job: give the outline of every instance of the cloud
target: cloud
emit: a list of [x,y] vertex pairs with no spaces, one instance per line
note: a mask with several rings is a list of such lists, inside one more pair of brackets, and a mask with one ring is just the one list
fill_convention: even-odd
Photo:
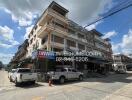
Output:
[[29,38],[28,37],[28,36],[33,27],[33,25],[30,26],[26,28],[26,32],[24,36],[24,40]]
[[117,35],[117,32],[113,30],[114,31],[112,31],[105,33],[105,34],[102,38],[104,39],[113,37],[113,36]]
[[90,31],[90,30],[95,29],[96,29],[97,26],[101,23],[103,22],[101,20],[100,22],[96,22],[96,23],[86,27],[86,29]]
[[99,14],[100,16],[103,12],[107,12],[105,11],[111,8],[110,7],[112,4],[112,0],[82,0],[84,1],[78,0],[73,0],[69,2],[70,1],[65,0],[61,0],[61,1],[65,7],[69,9],[70,13],[69,11],[69,17],[75,21],[76,22],[82,25],[84,25],[91,22],[96,19],[100,17]]
[[132,29],[129,29],[128,34],[125,34],[122,39],[122,45],[121,46],[123,50],[122,51],[127,54],[130,53],[132,53]]
[[28,26],[32,24],[32,20],[26,21],[28,20],[22,19],[19,20],[19,25],[22,26]]
[[[13,30],[7,26],[2,27],[1,25],[0,27],[0,35],[2,38],[2,40],[0,40],[0,46],[2,47],[9,48],[19,44],[19,42],[15,40],[13,34],[14,36],[14,30]],[[4,42],[8,42],[8,44],[6,43]]]
[[0,61],[4,62],[2,63],[4,64],[8,64],[13,56],[15,54],[9,54],[5,53],[7,54],[3,53],[0,53]]
[[1,25],[0,27],[0,35],[2,35],[5,39],[9,40],[14,38],[13,37],[14,31],[8,27],[6,26],[2,27]]
[[128,33],[124,35],[123,34],[122,41],[121,42],[116,44],[112,44],[112,48],[114,53],[118,52],[123,53],[127,55],[132,53],[132,29],[129,29]]
[[0,42],[0,47],[9,48],[11,48],[13,46],[11,45]]
[[[110,8],[112,4],[112,0],[82,0],[84,1],[78,0],[74,0],[70,1],[66,0],[55,0],[56,2],[60,4],[66,8],[70,11],[69,14],[70,19],[71,19],[78,23],[82,25],[86,25],[85,24],[92,21],[97,18],[101,14]],[[0,7],[2,7],[4,8],[6,12],[11,14],[13,20],[19,23],[20,26],[26,26],[31,25],[31,21],[37,16],[34,15],[38,14],[41,15],[42,13],[52,1],[53,0],[40,0],[42,1],[34,0],[1,0],[0,3]],[[27,22],[27,23],[25,22],[26,20]],[[21,20],[22,19],[24,20]]]

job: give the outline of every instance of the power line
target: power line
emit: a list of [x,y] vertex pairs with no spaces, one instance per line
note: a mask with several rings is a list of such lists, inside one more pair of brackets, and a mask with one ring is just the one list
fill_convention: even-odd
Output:
[[[105,16],[100,18],[93,22],[83,27],[85,28],[99,21],[109,17],[119,12],[132,6],[132,3],[124,7],[119,9],[116,11],[112,12],[109,14]],[[109,13],[109,12],[108,11],[108,13]]]
[[109,12],[104,13],[102,17],[105,16],[109,15],[109,14],[119,10],[120,9],[122,8],[120,7],[125,7],[132,3],[132,0],[131,1],[129,0],[121,3],[120,3],[108,11]]

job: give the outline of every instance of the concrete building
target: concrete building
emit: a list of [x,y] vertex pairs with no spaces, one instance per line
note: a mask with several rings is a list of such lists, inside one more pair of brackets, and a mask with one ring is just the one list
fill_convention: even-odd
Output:
[[[25,55],[26,58],[31,57],[33,56],[33,52],[36,51],[41,51],[46,52],[44,51],[62,52],[66,51],[75,52],[81,51],[86,52],[96,52],[100,54],[100,56],[94,56],[87,59],[91,59],[89,61],[84,63],[85,62],[56,62],[56,64],[68,64],[76,66],[76,68],[83,69],[89,69],[89,68],[93,70],[97,68],[95,67],[100,68],[98,67],[103,63],[104,65],[104,61],[106,66],[108,69],[111,64],[112,60],[112,51],[110,41],[109,39],[102,39],[102,34],[96,30],[89,31],[85,29],[81,26],[74,22],[68,18],[68,13],[69,11],[55,2],[53,1],[44,12],[38,20],[31,31],[28,36],[28,43],[26,57]],[[46,59],[42,59],[36,58],[35,63],[35,65],[36,69],[40,69],[42,71],[47,71],[47,67],[51,66],[46,64],[47,60]],[[97,59],[97,63],[96,61]]]
[[19,46],[17,51],[11,60],[11,62],[10,62],[12,66],[15,66],[19,64],[17,63],[19,63],[25,59],[26,57],[27,52],[28,53],[27,49],[28,43],[28,39],[26,39],[23,44],[22,44]]
[[124,66],[122,68],[126,70],[128,68],[129,70],[129,67],[132,67],[132,58],[129,57],[123,54],[117,54],[113,55],[113,58],[114,66],[113,66],[116,71],[118,68],[118,66]]
[[111,53],[112,55],[111,45],[109,41],[109,39],[103,39],[101,38],[102,34],[95,30],[89,31],[85,29],[69,19],[68,18],[68,13],[69,11],[61,6],[55,2],[52,2],[44,12],[39,19],[28,36],[29,40],[28,38],[29,45],[27,48],[28,52],[26,56],[26,57],[30,57],[32,56],[32,52],[36,50],[52,51],[56,52],[67,51],[95,51],[101,53],[102,58],[108,61],[112,61],[112,58]]

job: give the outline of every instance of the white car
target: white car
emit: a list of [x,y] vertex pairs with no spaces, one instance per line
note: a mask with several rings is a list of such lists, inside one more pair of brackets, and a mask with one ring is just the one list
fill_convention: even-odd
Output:
[[8,77],[10,81],[11,83],[12,81],[12,76],[16,70],[17,69],[13,69],[9,72],[8,73]]
[[26,82],[33,82],[35,85],[35,81],[37,80],[37,73],[34,73],[30,70],[32,69],[26,68],[17,68],[15,72],[12,76],[12,80],[17,86],[19,83]]
[[69,80],[78,79],[81,81],[83,80],[83,73],[76,70],[72,68],[58,68],[54,71],[51,71],[47,73],[47,77],[52,80],[59,80],[59,81],[61,84],[65,82],[65,80]]

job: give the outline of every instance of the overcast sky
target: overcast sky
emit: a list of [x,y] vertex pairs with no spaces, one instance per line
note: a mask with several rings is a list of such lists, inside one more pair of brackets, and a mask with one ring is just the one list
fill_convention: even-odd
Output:
[[[28,33],[32,28],[35,22],[47,7],[52,1],[53,0],[0,0],[0,60],[4,62],[4,63],[8,63],[13,55],[17,51],[17,47],[26,39]],[[132,22],[132,13],[129,11],[132,11],[131,7],[113,16],[88,27],[86,28],[89,30],[94,28],[96,29],[105,35],[103,38],[110,38],[113,48],[114,53],[120,53],[118,52],[125,53],[131,53],[132,45],[132,24],[129,22]],[[91,22],[100,16],[104,13],[108,11],[113,7],[124,0],[54,0],[58,3],[64,7],[69,10],[69,12],[68,17],[77,23],[83,26],[90,22]]]

